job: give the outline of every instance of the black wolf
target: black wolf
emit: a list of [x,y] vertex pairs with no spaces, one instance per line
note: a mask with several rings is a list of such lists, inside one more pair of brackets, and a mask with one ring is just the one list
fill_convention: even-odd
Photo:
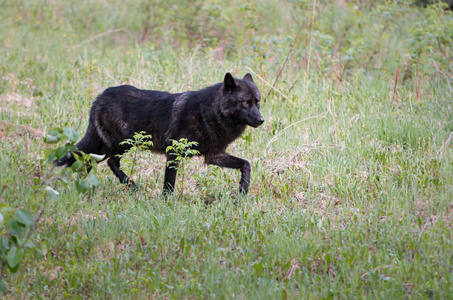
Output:
[[[243,133],[247,125],[254,127],[260,126],[264,121],[259,111],[260,99],[260,93],[250,74],[246,74],[242,79],[233,78],[230,73],[226,73],[224,81],[201,90],[174,94],[166,92],[138,89],[129,85],[108,88],[99,96],[93,104],[90,112],[89,123],[86,134],[82,140],[77,143],[77,148],[86,153],[104,154],[110,168],[122,183],[126,183],[129,178],[120,168],[120,159],[117,155],[124,153],[130,146],[120,144],[123,140],[131,138],[135,132],[145,131],[147,135],[152,135],[153,146],[149,149],[156,153],[166,154],[167,162],[163,190],[164,194],[171,193],[174,189],[177,170],[170,154],[165,152],[171,141],[185,138],[189,141],[195,141],[199,144],[195,148],[205,159],[205,163],[229,168],[240,169],[241,175],[239,190],[243,193],[247,194],[250,181],[250,174],[251,168],[248,161],[226,153],[226,147]],[[69,154],[56,163],[60,165],[71,165],[74,161],[74,157]]]

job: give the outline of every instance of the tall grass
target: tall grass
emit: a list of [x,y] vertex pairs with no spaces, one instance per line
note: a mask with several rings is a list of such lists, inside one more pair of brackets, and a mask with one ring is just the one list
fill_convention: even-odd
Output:
[[140,155],[133,180],[140,186],[136,193],[127,193],[123,208],[124,187],[119,185],[106,164],[99,167],[102,187],[82,195],[56,182],[53,187],[60,192],[59,199],[29,204],[32,210],[46,209],[32,242],[46,241],[49,251],[41,261],[28,256],[17,274],[7,274],[8,298],[58,297],[109,298],[409,298],[448,298],[453,294],[452,243],[453,152],[452,147],[452,52],[451,13],[436,7],[421,8],[407,3],[380,2],[344,4],[340,1],[267,1],[247,2],[195,1],[191,4],[167,2],[152,5],[145,1],[5,1],[0,12],[0,99],[1,129],[0,176],[3,189],[0,200],[18,208],[27,204],[36,178],[40,178],[52,167],[45,163],[42,138],[52,127],[75,127],[82,135],[87,127],[89,109],[95,96],[108,86],[127,83],[142,88],[177,92],[193,90],[221,81],[227,70],[239,78],[251,70],[264,98],[261,110],[266,121],[259,129],[250,129],[229,148],[230,153],[249,159],[253,168],[249,196],[237,195],[238,172],[206,165],[198,158],[186,168],[184,201],[177,192],[166,200],[160,197],[165,164],[163,156]]

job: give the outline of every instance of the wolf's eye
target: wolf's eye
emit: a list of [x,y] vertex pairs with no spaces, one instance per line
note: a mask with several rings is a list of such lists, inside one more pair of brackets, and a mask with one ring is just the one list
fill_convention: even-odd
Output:
[[251,105],[252,101],[250,100],[244,100],[242,101],[244,105]]

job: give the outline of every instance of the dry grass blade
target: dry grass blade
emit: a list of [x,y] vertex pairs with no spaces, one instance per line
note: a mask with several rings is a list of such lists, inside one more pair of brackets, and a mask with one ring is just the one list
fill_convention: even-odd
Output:
[[293,126],[305,121],[316,118],[320,117],[322,115],[315,115],[317,116],[313,116],[300,120],[289,125],[280,131],[270,140],[266,146],[266,150],[268,148],[273,141],[284,133],[285,131]]
[[280,91],[274,87],[260,76],[251,69],[248,67],[246,67],[246,68],[261,80],[269,86],[274,90],[276,91],[283,97],[291,103],[295,105],[296,104],[292,101],[285,95]]
[[74,49],[82,46],[86,44],[91,42],[92,41],[101,37],[112,33],[121,31],[125,31],[125,28],[119,28],[117,29],[111,29],[104,32],[100,34],[96,35],[85,41],[79,44],[69,47],[68,48]]

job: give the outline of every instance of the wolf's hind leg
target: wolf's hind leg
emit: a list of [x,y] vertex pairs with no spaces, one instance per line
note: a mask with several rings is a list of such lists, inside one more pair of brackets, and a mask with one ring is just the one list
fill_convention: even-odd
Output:
[[205,161],[207,164],[211,164],[229,168],[238,169],[241,171],[241,178],[240,182],[239,191],[244,194],[247,194],[250,181],[250,175],[251,169],[250,165],[248,161],[231,155],[225,152],[218,154],[214,155],[205,157]]
[[[114,155],[112,155],[108,160],[107,162],[112,171],[117,177],[121,183],[127,184],[129,180],[129,178],[120,168],[120,158]],[[135,187],[136,185],[134,181],[132,180],[130,180],[130,185]]]

